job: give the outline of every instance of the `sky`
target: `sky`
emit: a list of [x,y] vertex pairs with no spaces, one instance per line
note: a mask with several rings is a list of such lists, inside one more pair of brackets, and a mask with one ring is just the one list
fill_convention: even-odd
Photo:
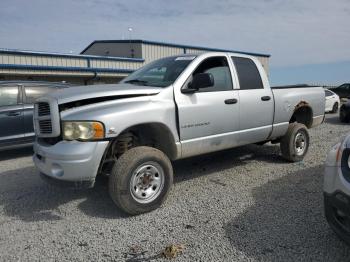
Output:
[[[126,1],[110,0],[61,0],[57,1],[37,0],[1,0],[0,17],[0,48],[19,49],[79,54],[92,40],[127,39],[139,39],[237,50],[270,54],[270,78],[273,85],[304,83],[315,83],[335,85],[350,81],[350,0],[249,0],[143,0],[130,0]],[[131,35],[128,30],[131,26],[132,30]]]

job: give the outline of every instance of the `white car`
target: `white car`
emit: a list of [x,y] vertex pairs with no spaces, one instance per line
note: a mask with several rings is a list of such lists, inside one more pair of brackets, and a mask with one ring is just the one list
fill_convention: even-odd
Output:
[[349,134],[341,140],[341,142],[332,147],[327,157],[325,166],[324,187],[324,205],[326,218],[330,226],[336,234],[350,245],[350,157],[350,134]]
[[340,99],[338,95],[332,91],[327,89],[325,89],[325,96],[326,100],[325,105],[325,112],[337,113],[339,108],[340,103]]

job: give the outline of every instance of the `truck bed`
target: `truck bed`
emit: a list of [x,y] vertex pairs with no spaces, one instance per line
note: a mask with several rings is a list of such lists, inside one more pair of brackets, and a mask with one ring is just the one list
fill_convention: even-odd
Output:
[[289,120],[300,105],[307,105],[311,110],[311,116],[312,118],[310,126],[308,128],[319,125],[323,120],[324,116],[325,100],[325,94],[323,88],[319,86],[303,85],[288,85],[284,86],[279,86],[271,87],[273,95],[274,95],[275,109],[273,125],[273,131],[270,137],[278,137],[284,134],[287,130],[289,123],[285,120]]

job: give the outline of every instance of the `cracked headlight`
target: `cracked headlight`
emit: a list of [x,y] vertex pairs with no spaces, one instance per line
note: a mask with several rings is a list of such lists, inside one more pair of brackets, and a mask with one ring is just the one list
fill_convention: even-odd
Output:
[[93,121],[64,121],[63,123],[62,121],[63,137],[64,140],[92,140],[103,139],[105,134],[104,126],[102,123]]

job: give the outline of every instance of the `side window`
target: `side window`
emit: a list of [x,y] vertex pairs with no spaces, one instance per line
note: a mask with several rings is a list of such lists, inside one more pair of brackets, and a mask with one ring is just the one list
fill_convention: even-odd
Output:
[[3,87],[0,87],[0,107],[5,106],[17,105],[18,103],[18,87],[16,86],[7,86]]
[[214,86],[200,89],[198,92],[204,92],[223,91],[232,90],[233,88],[231,75],[227,60],[225,57],[212,57],[203,61],[197,68],[192,75],[194,76],[195,75],[199,73],[211,73],[214,79]]
[[241,90],[260,89],[264,88],[260,74],[255,64],[252,60],[248,58],[238,57],[232,57],[237,72]]
[[25,103],[28,104],[34,104],[36,99],[43,96],[48,93],[56,90],[58,89],[54,87],[40,86],[25,86]]
[[347,92],[349,90],[349,86],[345,84],[342,85],[337,88],[336,89],[342,92]]
[[325,90],[325,93],[326,97],[333,96],[333,93],[328,90]]

